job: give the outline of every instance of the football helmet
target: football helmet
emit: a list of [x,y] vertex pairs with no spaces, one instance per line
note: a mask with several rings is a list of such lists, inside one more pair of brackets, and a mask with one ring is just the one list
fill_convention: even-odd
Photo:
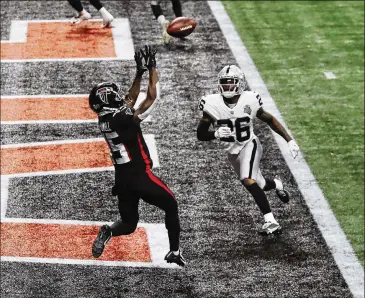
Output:
[[242,91],[246,90],[248,85],[244,74],[242,70],[238,67],[234,65],[227,65],[219,72],[218,77],[218,88],[223,97],[227,98],[231,98],[242,93]]
[[90,107],[94,112],[98,114],[104,110],[110,110],[118,108],[124,104],[124,94],[116,84],[112,82],[103,82],[94,86],[90,93],[89,98],[89,103]]

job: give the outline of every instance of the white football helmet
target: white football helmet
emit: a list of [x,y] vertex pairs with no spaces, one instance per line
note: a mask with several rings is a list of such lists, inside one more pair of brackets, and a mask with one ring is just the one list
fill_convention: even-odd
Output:
[[228,98],[232,98],[233,96],[241,94],[247,87],[247,82],[244,74],[242,70],[238,67],[234,65],[227,65],[219,72],[218,77],[218,88],[223,97]]

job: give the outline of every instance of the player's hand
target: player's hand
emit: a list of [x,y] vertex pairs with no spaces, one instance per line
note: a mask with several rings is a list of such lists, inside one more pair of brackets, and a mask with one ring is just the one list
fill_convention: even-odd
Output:
[[146,71],[147,71],[147,67],[144,64],[144,59],[142,55],[141,51],[136,51],[134,57],[136,64],[137,69],[137,73],[141,75]]
[[295,159],[297,155],[298,155],[300,150],[299,147],[294,140],[290,140],[288,143],[289,149],[290,152],[294,159]]
[[220,127],[215,131],[214,135],[217,139],[226,138],[230,136],[231,136],[232,132],[230,128],[228,127]]
[[140,51],[142,55],[145,60],[145,65],[149,70],[153,68],[156,68],[156,61],[155,57],[157,50],[151,48],[151,46],[146,45],[144,51],[141,49]]

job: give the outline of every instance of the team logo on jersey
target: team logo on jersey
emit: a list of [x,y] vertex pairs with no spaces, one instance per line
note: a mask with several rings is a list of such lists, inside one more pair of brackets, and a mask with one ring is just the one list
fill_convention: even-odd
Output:
[[244,106],[244,113],[245,113],[250,115],[252,111],[250,106],[249,105],[245,105],[247,106]]

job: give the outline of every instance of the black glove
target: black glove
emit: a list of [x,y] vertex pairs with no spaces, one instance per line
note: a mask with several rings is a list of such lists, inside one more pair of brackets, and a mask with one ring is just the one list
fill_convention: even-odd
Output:
[[140,51],[136,51],[134,57],[136,63],[137,71],[138,74],[143,75],[144,72],[147,71],[147,67],[144,64],[142,53]]
[[144,52],[142,49],[140,51],[145,61],[145,65],[149,70],[153,68],[156,68],[156,62],[155,55],[157,51],[158,50],[154,50],[149,46],[147,45],[146,44]]

